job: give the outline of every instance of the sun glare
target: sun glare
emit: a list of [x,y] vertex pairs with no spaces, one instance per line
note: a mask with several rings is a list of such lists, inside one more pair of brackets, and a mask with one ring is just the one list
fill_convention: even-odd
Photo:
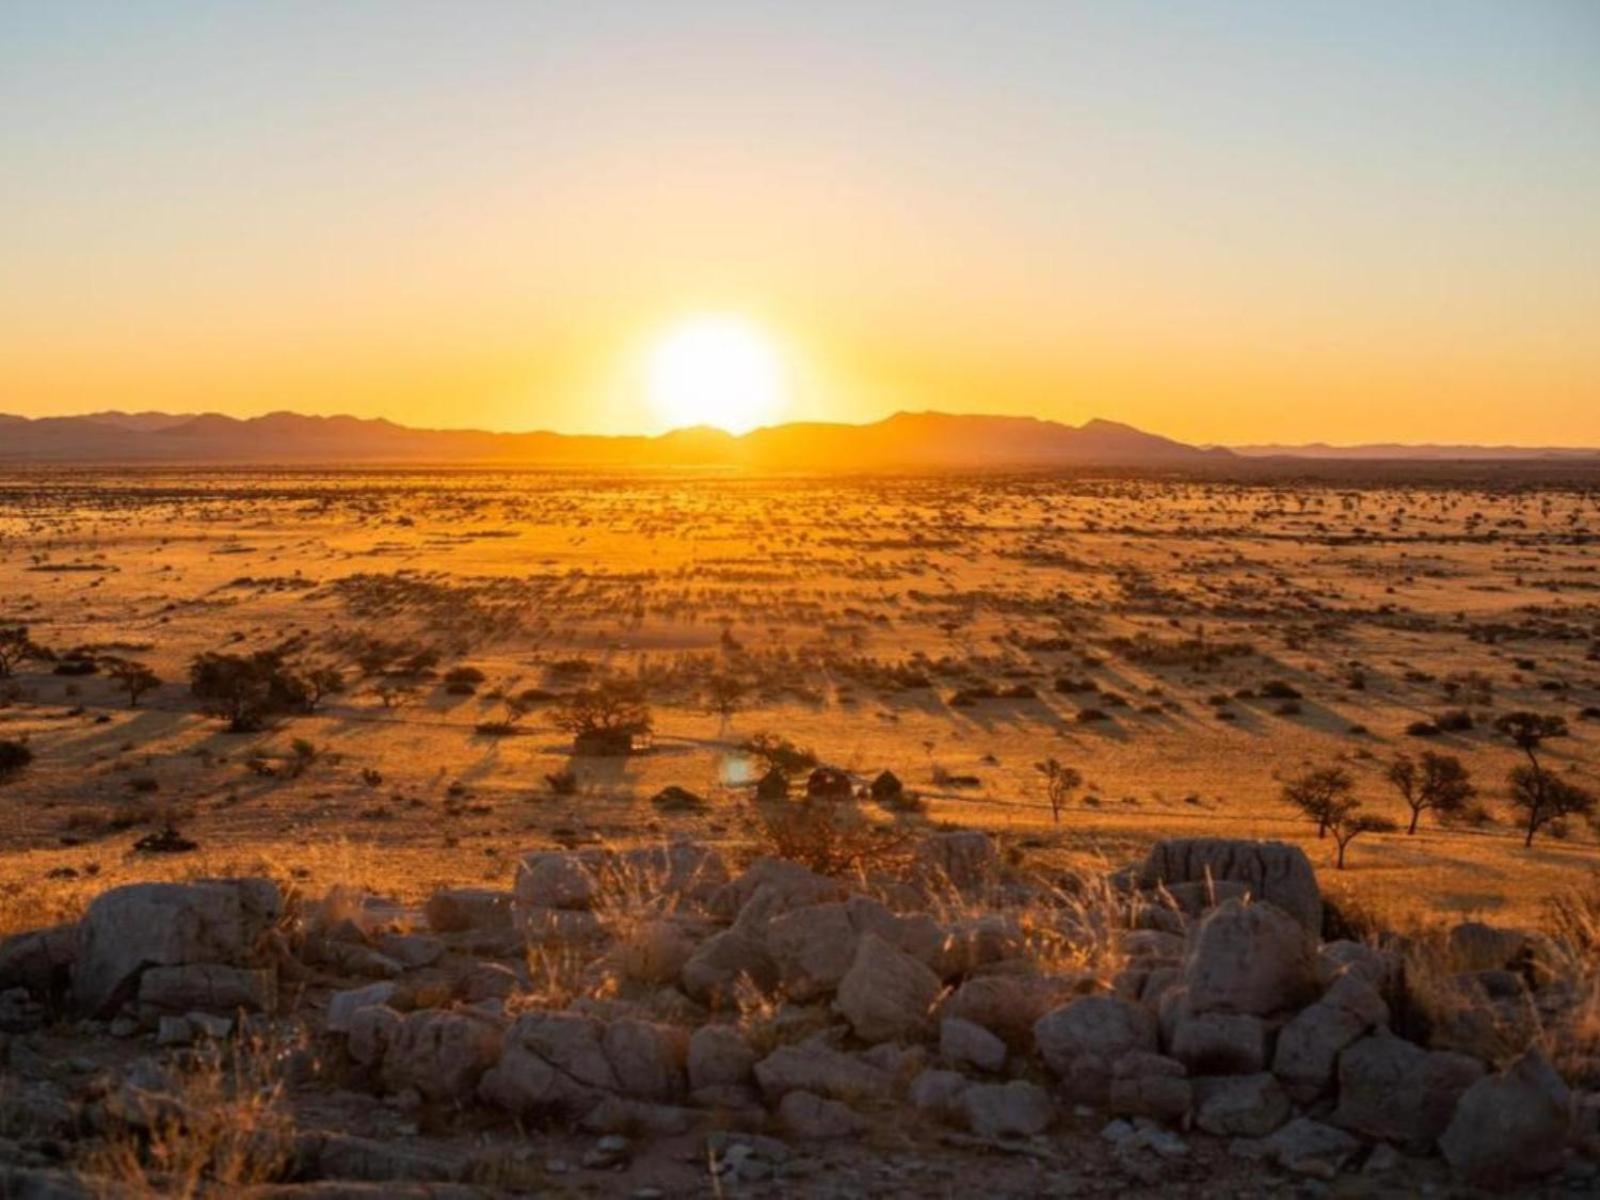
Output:
[[710,425],[739,435],[775,418],[784,404],[784,382],[779,356],[771,338],[758,325],[738,316],[708,315],[688,319],[664,335],[651,353],[648,368],[649,401],[659,417],[673,427]]

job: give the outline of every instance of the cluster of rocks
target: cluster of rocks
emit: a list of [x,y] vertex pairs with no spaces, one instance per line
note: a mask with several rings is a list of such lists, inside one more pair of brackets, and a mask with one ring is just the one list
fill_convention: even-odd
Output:
[[[101,894],[79,923],[15,936],[0,944],[0,1027],[24,1028],[64,1005],[125,1035],[149,1033],[164,1045],[224,1034],[239,1015],[276,1013],[286,978],[350,1078],[399,1107],[480,1105],[526,1122],[553,1121],[600,1136],[683,1133],[706,1123],[805,1141],[855,1136],[895,1109],[982,1142],[1041,1140],[1065,1115],[1105,1114],[1105,1138],[1132,1162],[1182,1160],[1195,1129],[1293,1173],[1328,1178],[1359,1164],[1377,1170],[1393,1154],[1441,1154],[1462,1178],[1497,1185],[1570,1167],[1574,1147],[1595,1148],[1597,1096],[1574,1094],[1535,1046],[1548,1021],[1530,938],[1474,925],[1454,932],[1459,971],[1439,982],[1459,1003],[1433,1008],[1422,1032],[1400,948],[1320,937],[1323,903],[1306,856],[1290,845],[1209,840],[1166,842],[1116,878],[1116,905],[1064,904],[1061,891],[1006,878],[992,842],[979,832],[935,834],[918,850],[919,875],[878,882],[873,895],[785,860],[759,859],[735,875],[715,848],[684,842],[634,851],[535,852],[521,860],[511,890],[443,890],[418,913],[359,898],[291,914],[273,883],[252,879],[133,885]],[[1105,938],[1111,924],[1126,961],[1114,978],[1043,968],[1033,951],[1041,926],[1058,940]],[[525,948],[567,953],[612,984],[560,1005],[529,975]],[[954,914],[929,902],[935,894],[967,898]]]

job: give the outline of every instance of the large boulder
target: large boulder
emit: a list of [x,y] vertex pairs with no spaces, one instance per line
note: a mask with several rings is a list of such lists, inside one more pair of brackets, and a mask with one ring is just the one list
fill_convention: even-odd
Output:
[[1223,1136],[1264,1137],[1289,1120],[1292,1110],[1289,1099],[1274,1076],[1266,1072],[1252,1075],[1204,1077],[1193,1080],[1195,1099],[1195,1124],[1205,1131]]
[[918,865],[934,882],[946,884],[960,890],[966,890],[981,884],[990,878],[998,865],[999,855],[993,840],[984,832],[977,830],[957,830],[933,834],[922,841],[915,852]]
[[1106,1100],[1116,1063],[1122,1056],[1137,1052],[1155,1052],[1159,1046],[1157,1020],[1143,1005],[1117,996],[1094,995],[1079,998],[1045,1015],[1034,1026],[1035,1045],[1051,1070],[1066,1083],[1069,1095],[1076,1100],[1100,1104]]
[[1551,1173],[1562,1165],[1564,1148],[1573,1125],[1573,1098],[1560,1077],[1537,1050],[1530,1050],[1506,1071],[1478,1079],[1462,1095],[1438,1145],[1457,1174],[1474,1183],[1503,1185]]
[[602,1038],[602,1048],[616,1078],[618,1091],[629,1098],[661,1102],[677,1099],[685,1091],[689,1036],[682,1028],[626,1018],[610,1022]]
[[887,1072],[814,1039],[803,1043],[780,1047],[755,1065],[754,1073],[761,1090],[769,1101],[776,1102],[790,1091],[803,1090],[853,1104],[887,1099],[892,1082]]
[[694,1000],[713,1005],[733,1004],[739,989],[745,981],[762,991],[770,991],[775,987],[778,977],[777,967],[762,939],[735,927],[720,932],[700,943],[683,967],[680,978],[684,989]]
[[878,901],[861,895],[843,900],[790,909],[770,918],[765,927],[765,943],[776,965],[785,994],[797,1002],[821,997],[837,988],[853,965],[861,936],[871,933],[934,970],[943,967],[948,934],[927,914],[897,915]]
[[1244,885],[1255,900],[1270,902],[1299,922],[1309,934],[1320,935],[1322,924],[1322,900],[1314,871],[1304,852],[1297,846],[1279,842],[1211,838],[1168,839],[1154,844],[1136,877],[1138,885],[1147,889],[1162,885],[1195,884],[1223,881]]
[[1381,1031],[1359,1040],[1340,1053],[1338,1069],[1339,1098],[1332,1122],[1356,1133],[1422,1148],[1429,1147],[1449,1125],[1460,1096],[1485,1073],[1479,1060],[1453,1052],[1430,1051]]
[[1177,1024],[1170,1048],[1171,1056],[1183,1063],[1189,1073],[1198,1075],[1255,1074],[1264,1070],[1267,1058],[1268,1029],[1261,1017],[1245,1014],[1212,1012],[1187,1015]]
[[961,982],[940,1005],[940,1016],[967,1020],[999,1036],[1013,1051],[1027,1051],[1033,1047],[1035,1023],[1061,1003],[1063,989],[1058,983],[1040,977],[1010,974],[977,975]]
[[930,1015],[943,987],[940,978],[929,968],[871,932],[860,937],[853,964],[839,986],[836,1005],[860,1039],[870,1042],[897,1040],[917,1035],[928,1027]]
[[1389,1016],[1387,1005],[1366,979],[1353,971],[1341,976],[1319,1001],[1305,1008],[1278,1031],[1272,1069],[1295,1099],[1308,1103],[1331,1086],[1341,1051],[1377,1027],[1386,1026]]
[[1303,926],[1270,903],[1243,903],[1233,899],[1212,910],[1200,924],[1184,967],[1188,1006],[1193,1013],[1240,1013],[1264,1016],[1297,1009],[1314,998],[1319,990],[1315,941]]
[[759,1057],[736,1027],[723,1025],[704,1025],[694,1031],[688,1044],[687,1065],[689,1084],[694,1091],[713,1088],[745,1086],[754,1081],[753,1069]]
[[605,860],[605,852],[597,848],[575,851],[544,851],[529,853],[519,861],[514,882],[514,902],[519,909],[591,910],[602,895],[601,870]]
[[780,1124],[791,1136],[801,1140],[832,1140],[860,1133],[867,1127],[864,1119],[843,1103],[804,1090],[795,1090],[785,1094],[778,1105],[777,1117]]
[[1030,1137],[1044,1132],[1054,1120],[1055,1112],[1049,1093],[1038,1085],[1020,1079],[1001,1084],[976,1084],[963,1089],[955,1101],[957,1110],[973,1134],[986,1138],[1009,1137]]
[[1421,1005],[1430,1021],[1428,1043],[1431,1048],[1457,1051],[1491,1062],[1509,1062],[1532,1046],[1542,1033],[1542,1020],[1534,998],[1521,974],[1499,969],[1473,972],[1454,976],[1432,989]]
[[1143,1117],[1179,1123],[1189,1115],[1193,1104],[1193,1088],[1182,1062],[1149,1052],[1134,1052],[1123,1055],[1115,1063],[1109,1089],[1109,1108],[1113,1114],[1126,1117]]
[[837,881],[817,874],[801,864],[785,859],[765,857],[757,860],[738,876],[717,890],[710,899],[710,909],[715,915],[731,920],[739,917],[748,925],[762,929],[767,920],[781,912],[827,901],[844,899],[847,889]]
[[430,928],[436,933],[458,933],[473,930],[509,930],[512,926],[512,907],[514,893],[498,889],[465,887],[440,889],[430,897],[423,909]]
[[44,1000],[65,992],[70,985],[70,973],[78,952],[78,926],[73,922],[15,934],[0,940],[0,992],[21,987],[38,999]]
[[274,969],[237,967],[212,963],[196,963],[178,966],[151,967],[141,975],[137,997],[137,1008],[142,1018],[152,1019],[161,1015],[195,1012],[230,1014],[238,1011],[271,1012],[277,1005],[277,977]]
[[413,1089],[424,1098],[434,1100],[469,1098],[484,1073],[500,1056],[503,1029],[500,1022],[476,1011],[422,1010],[405,1015],[389,1033],[380,1071],[382,1082],[390,1093]]
[[114,888],[97,896],[82,919],[72,979],[73,1001],[86,1016],[110,1017],[139,991],[139,980],[147,969],[197,964],[250,965],[264,936],[283,915],[283,901],[277,886],[269,880],[248,878],[190,883],[143,883]]
[[499,1061],[483,1075],[478,1091],[485,1100],[518,1115],[531,1115],[553,1109],[579,1114],[618,1089],[618,1079],[604,1047],[605,1025],[591,1017],[565,1012],[532,1011],[522,1015],[505,1036]]

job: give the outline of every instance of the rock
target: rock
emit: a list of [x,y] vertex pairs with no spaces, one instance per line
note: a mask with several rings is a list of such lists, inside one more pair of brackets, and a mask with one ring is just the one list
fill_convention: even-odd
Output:
[[267,968],[242,968],[210,963],[196,963],[180,966],[150,967],[140,977],[137,999],[140,1010],[151,1014],[198,1011],[231,1013],[241,1009],[254,1012],[269,1012],[276,1008],[277,980],[275,969]]
[[1016,917],[1001,913],[982,913],[956,920],[939,932],[940,953],[929,962],[942,976],[951,977],[970,974],[991,965],[1026,957],[1028,944]]
[[1190,1073],[1199,1075],[1256,1074],[1266,1069],[1267,1027],[1260,1017],[1244,1014],[1209,1012],[1185,1017],[1177,1025],[1172,1041],[1171,1056],[1183,1063]]
[[1506,1071],[1477,1079],[1462,1095],[1438,1146],[1456,1173],[1472,1183],[1503,1186],[1554,1172],[1562,1166],[1564,1150],[1573,1124],[1573,1100],[1565,1084],[1537,1049],[1528,1051]]
[[[845,888],[837,881],[818,875],[800,864],[785,859],[759,858],[739,876],[717,890],[709,902],[712,913],[727,919],[745,917],[746,924],[759,930],[771,916],[796,908],[845,898]],[[761,904],[746,917],[745,912],[760,892]]]
[[456,994],[465,1002],[474,1004],[492,1000],[507,1000],[519,993],[523,987],[523,981],[516,971],[499,963],[489,962],[474,963],[466,973],[458,978],[455,984]]
[[987,1138],[1010,1137],[1030,1137],[1045,1131],[1054,1120],[1054,1107],[1048,1093],[1037,1085],[1019,1080],[1001,1084],[975,1084],[962,1090],[956,1100],[958,1109],[973,1134]]
[[1187,1117],[1193,1105],[1193,1088],[1180,1061],[1149,1052],[1132,1052],[1118,1058],[1114,1066],[1109,1089],[1109,1108],[1113,1114],[1126,1117],[1141,1117],[1178,1123]]
[[1335,981],[1321,1000],[1301,1011],[1279,1031],[1272,1068],[1294,1098],[1306,1103],[1327,1090],[1333,1082],[1339,1056],[1346,1047],[1379,1026],[1387,1025],[1388,1007],[1364,977],[1349,970]]
[[686,1085],[686,1067],[689,1040],[686,1030],[630,1019],[613,1021],[605,1030],[602,1040],[603,1049],[622,1094],[631,1098],[652,1101],[667,1101],[682,1096]]
[[601,890],[600,871],[605,852],[592,849],[578,851],[549,851],[529,853],[519,861],[514,882],[514,906],[519,909],[591,910],[599,898]]
[[626,1137],[615,1134],[600,1137],[593,1147],[585,1153],[581,1160],[581,1165],[587,1169],[602,1170],[625,1165],[629,1160],[629,1143]]
[[1339,1100],[1332,1122],[1357,1134],[1424,1147],[1430,1146],[1448,1126],[1460,1096],[1483,1075],[1484,1068],[1477,1060],[1451,1052],[1427,1050],[1381,1031],[1363,1038],[1348,1046],[1339,1056],[1338,1073]]
[[531,1115],[552,1107],[573,1112],[585,1111],[620,1086],[604,1047],[605,1026],[591,1017],[565,1012],[531,1011],[520,1017],[505,1037],[499,1061],[484,1074],[479,1091],[485,1100],[518,1115]]
[[998,853],[993,841],[987,834],[977,830],[958,830],[935,834],[923,840],[917,847],[916,855],[918,863],[926,874],[959,890],[966,890],[981,884],[991,876],[998,863]]
[[785,1094],[778,1107],[777,1113],[780,1123],[793,1136],[803,1139],[820,1139],[844,1137],[859,1133],[865,1128],[865,1121],[851,1109],[842,1103],[802,1090],[794,1090]]
[[1197,918],[1226,900],[1251,898],[1253,894],[1249,884],[1231,880],[1201,880],[1163,884],[1164,898],[1169,898],[1179,913],[1192,918]]
[[0,992],[23,987],[35,998],[44,1001],[65,993],[70,984],[70,973],[77,956],[79,936],[77,923],[68,923],[19,933],[0,940]]
[[226,1039],[232,1031],[234,1023],[231,1018],[215,1014],[200,1012],[191,1012],[185,1017],[197,1037],[203,1037],[215,1040]]
[[1003,1069],[1007,1058],[1007,1047],[1001,1039],[975,1023],[958,1018],[945,1017],[940,1024],[940,1054],[947,1062],[956,1067],[967,1066],[990,1072],[997,1072]]
[[508,930],[512,928],[513,892],[499,889],[466,887],[441,889],[431,896],[423,909],[430,928],[436,933],[457,933],[472,930]]
[[1324,1179],[1332,1179],[1363,1146],[1359,1140],[1341,1129],[1304,1117],[1298,1117],[1262,1140],[1261,1150],[1282,1168],[1293,1173]]
[[519,904],[513,909],[516,929],[526,947],[532,945],[561,947],[594,943],[605,940],[610,933],[597,912],[585,910],[574,910],[545,907],[524,906]]
[[748,1084],[754,1080],[753,1070],[758,1056],[738,1030],[730,1025],[705,1025],[695,1030],[689,1041],[687,1063],[689,1086],[697,1091],[705,1088]]
[[1254,1075],[1201,1077],[1193,1080],[1195,1100],[1195,1123],[1200,1129],[1222,1136],[1263,1137],[1285,1123],[1291,1114],[1290,1100],[1275,1077],[1266,1072]]
[[1103,1059],[1108,1065],[1131,1051],[1157,1051],[1157,1028],[1155,1019],[1148,1010],[1134,1002],[1106,995],[1081,997],[1045,1015],[1034,1026],[1035,1040],[1040,1054],[1057,1076],[1065,1076],[1079,1057],[1091,1056]]
[[1363,943],[1345,940],[1325,942],[1319,949],[1319,977],[1324,986],[1330,986],[1341,975],[1354,973],[1370,985],[1383,997],[1392,997],[1398,994],[1404,967],[1402,956],[1395,951],[1382,949]]
[[584,1114],[579,1123],[580,1129],[595,1134],[646,1133],[659,1136],[676,1136],[688,1132],[699,1118],[693,1110],[675,1105],[636,1100],[620,1096],[607,1096]]
[[[356,1189],[345,1194],[348,1200],[358,1197],[440,1195],[431,1186],[421,1193],[401,1192],[394,1186],[412,1182],[425,1185],[464,1180],[472,1164],[464,1155],[442,1149],[348,1135],[343,1133],[307,1132],[296,1136],[293,1156],[296,1176],[338,1179],[342,1187]],[[384,1186],[368,1190],[350,1180]],[[343,1197],[325,1196],[318,1200],[347,1200]]]
[[994,974],[973,977],[964,981],[945,999],[940,1008],[940,1015],[970,1021],[999,1036],[1013,1051],[1025,1052],[1033,1048],[1035,1023],[1061,1003],[1061,988],[1053,982],[1034,977]]
[[1244,904],[1230,900],[1210,912],[1200,924],[1183,972],[1190,1010],[1198,1014],[1211,1012],[1242,1013],[1261,1016],[1297,1009],[1316,997],[1319,985],[1314,941],[1302,926],[1269,903]]
[[608,864],[608,871],[616,877],[624,891],[649,898],[667,897],[701,904],[709,902],[729,881],[730,876],[724,858],[717,849],[694,841],[680,840],[661,845],[641,847],[617,852]]
[[630,982],[663,984],[676,980],[694,954],[697,944],[695,939],[681,923],[665,919],[649,919],[640,922],[621,939],[613,949],[612,957],[621,975]]
[[90,1016],[109,1017],[138,991],[140,977],[147,969],[207,963],[233,965],[248,964],[260,939],[283,914],[282,898],[275,884],[266,879],[234,879],[190,883],[140,883],[111,889],[96,896],[79,925],[79,937],[72,977],[73,1000],[80,1011]]
[[156,1038],[158,1047],[188,1046],[195,1038],[195,1029],[184,1016],[164,1015],[158,1021]]
[[353,1016],[359,1009],[376,1005],[387,1005],[398,990],[398,985],[391,981],[383,981],[357,988],[335,992],[329,998],[324,1029],[330,1033],[349,1034]]
[[854,962],[859,935],[843,902],[830,902],[790,910],[771,918],[766,929],[766,944],[777,967],[779,979],[789,997],[798,1002],[804,1002],[836,990]]
[[741,979],[747,979],[759,990],[771,991],[777,984],[777,969],[765,945],[756,937],[734,927],[712,936],[698,946],[683,968],[681,977],[684,990],[698,1002],[715,1005],[732,1003]]
[[1167,840],[1154,844],[1136,878],[1139,886],[1146,889],[1181,883],[1234,882],[1246,885],[1254,900],[1269,902],[1298,922],[1310,935],[1319,936],[1322,928],[1322,902],[1315,874],[1303,850],[1285,843],[1231,839],[1197,838]]
[[907,1101],[917,1111],[929,1114],[946,1121],[954,1121],[960,1116],[959,1097],[973,1083],[956,1071],[931,1069],[923,1071],[912,1080],[907,1095]]
[[346,1048],[352,1060],[363,1066],[377,1066],[403,1021],[402,1014],[385,1005],[373,1005],[358,1009],[349,1016]]
[[484,1074],[500,1057],[503,1029],[499,1022],[472,1011],[423,1010],[405,1015],[390,1032],[380,1068],[381,1081],[391,1093],[411,1088],[429,1100],[458,1099],[470,1096]]
[[418,970],[435,964],[445,955],[446,947],[442,940],[432,936],[416,934],[387,934],[377,938],[374,948],[383,955],[399,963],[406,970]]
[[782,1046],[756,1064],[754,1071],[758,1083],[769,1101],[778,1100],[790,1091],[803,1090],[852,1103],[885,1099],[890,1091],[890,1079],[888,1075],[848,1054],[835,1050],[817,1040],[795,1045]]
[[855,960],[838,988],[837,1007],[858,1036],[869,1043],[906,1038],[925,1030],[929,1022],[929,1015],[943,988],[940,979],[927,967],[871,932],[859,938]]

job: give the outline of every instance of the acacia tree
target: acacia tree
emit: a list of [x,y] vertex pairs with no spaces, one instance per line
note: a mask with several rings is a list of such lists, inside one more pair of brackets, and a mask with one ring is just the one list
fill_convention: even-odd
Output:
[[615,750],[626,753],[623,740],[650,731],[653,721],[642,687],[625,681],[606,681],[594,687],[576,690],[563,698],[553,714],[553,722],[558,729],[573,735],[578,743],[600,744],[608,753]]
[[108,678],[112,679],[127,693],[129,706],[136,708],[142,695],[158,686],[162,681],[148,665],[134,660],[113,657],[102,660],[102,665]]
[[39,654],[39,647],[31,640],[27,626],[22,625],[0,628],[0,678],[9,677],[23,660]]
[[305,682],[285,667],[280,655],[273,651],[259,651],[246,656],[205,652],[194,659],[190,669],[191,691],[206,712],[226,719],[232,732],[245,732],[258,729],[269,714],[303,706],[305,699]]
[[737,709],[747,690],[745,683],[732,675],[718,674],[711,677],[706,684],[707,699],[709,707],[726,721]]
[[308,712],[314,712],[323,700],[329,695],[345,691],[346,683],[343,673],[336,667],[326,664],[317,664],[303,670],[301,677],[304,685],[305,695],[304,705]]
[[1527,766],[1519,766],[1510,771],[1511,805],[1525,814],[1525,847],[1530,847],[1537,830],[1555,820],[1571,815],[1593,816],[1596,809],[1596,796],[1585,788]]
[[1360,804],[1353,796],[1354,781],[1349,772],[1342,767],[1328,766],[1308,769],[1283,782],[1281,794],[1285,802],[1299,809],[1308,817],[1317,822],[1319,839],[1325,837],[1329,829]]
[[1392,832],[1397,828],[1396,823],[1389,818],[1374,814],[1363,814],[1356,811],[1360,806],[1360,801],[1352,801],[1350,805],[1333,818],[1329,826],[1333,833],[1337,844],[1336,869],[1343,870],[1346,865],[1346,851],[1350,842],[1363,833]]
[[1074,768],[1063,764],[1053,757],[1034,765],[1045,778],[1047,795],[1051,808],[1054,822],[1059,824],[1061,811],[1070,793],[1083,783],[1082,773]]
[[[1494,729],[1505,736],[1526,755],[1529,764],[1514,768],[1509,777],[1513,807],[1527,813],[1525,846],[1531,846],[1533,836],[1541,826],[1565,813],[1558,810],[1575,800],[1563,790],[1571,787],[1549,775],[1537,755],[1545,741],[1569,733],[1565,719],[1557,715],[1536,713],[1524,710],[1504,714],[1494,722]],[[1581,806],[1568,811],[1585,811]]]
[[1458,758],[1429,751],[1422,754],[1420,762],[1404,754],[1398,755],[1387,768],[1386,777],[1401,795],[1412,812],[1407,833],[1414,836],[1422,811],[1431,810],[1445,816],[1460,813],[1476,792],[1468,772]]

